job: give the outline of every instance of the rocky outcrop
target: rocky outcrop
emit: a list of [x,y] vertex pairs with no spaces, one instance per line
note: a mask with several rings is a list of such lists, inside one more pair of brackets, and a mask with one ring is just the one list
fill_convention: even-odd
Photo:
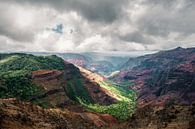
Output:
[[134,114],[128,121],[128,122],[124,124],[123,128],[132,129],[194,129],[195,127],[195,105],[187,106],[189,105],[180,105],[174,104],[176,105],[166,105],[165,107],[155,106],[146,106],[137,110]]

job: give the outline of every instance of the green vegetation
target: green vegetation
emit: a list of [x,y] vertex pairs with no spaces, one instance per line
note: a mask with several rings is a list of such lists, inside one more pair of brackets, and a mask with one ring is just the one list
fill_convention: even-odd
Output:
[[15,55],[7,55],[7,58],[2,58],[4,59],[0,60],[0,72],[4,72],[16,70],[27,70],[32,71],[36,70],[49,69],[56,69],[63,70],[64,68],[64,64],[62,59],[54,55],[52,56],[45,56],[47,57],[41,56],[37,56],[22,54],[17,54]]
[[[0,98],[11,98],[13,97],[18,99],[27,101],[32,100],[33,97],[39,96],[43,93],[43,89],[33,83],[31,76],[31,72],[35,70],[44,70],[42,69],[51,70],[51,69],[64,70],[65,68],[64,61],[56,56],[45,56],[47,57],[40,56],[36,56],[24,54],[0,54]],[[105,105],[95,104],[94,103],[86,88],[83,84],[82,80],[79,76],[78,72],[73,70],[71,74],[75,75],[67,82],[67,86],[64,88],[68,97],[71,99],[81,103],[84,106],[91,111],[110,114],[119,119],[120,120],[124,120],[128,118],[133,113],[136,106],[136,94],[132,91],[128,89],[128,86],[134,84],[128,83],[122,85],[114,83],[110,81],[105,81],[99,82],[99,85],[112,93],[119,102],[109,105]],[[49,108],[53,106],[47,100],[43,98],[44,99],[37,99],[33,100],[33,103],[41,106],[45,108]]]
[[29,71],[19,70],[15,70],[17,71],[12,71],[4,72],[0,73],[0,98],[10,98],[14,97],[19,99],[22,100],[29,100],[32,96],[37,95],[38,95],[41,90],[41,89],[34,84],[32,83],[31,78]]
[[131,115],[134,111],[135,107],[135,103],[130,103],[125,101],[122,101],[118,102],[118,103],[107,106],[97,105],[99,104],[92,105],[92,104],[87,107],[93,111],[101,113],[105,113],[110,114],[120,120],[125,120],[131,116]]
[[126,90],[122,88],[124,87],[120,87],[115,85],[111,83],[109,82],[111,81],[103,81],[105,82],[101,82],[99,83],[101,87],[102,87],[110,91],[114,94],[116,95],[117,99],[117,100],[122,101],[132,101],[133,98],[134,100],[135,95],[133,91],[129,90]]
[[86,107],[90,110],[96,112],[102,113],[106,113],[111,115],[115,117],[120,120],[125,120],[131,116],[135,109],[136,105],[136,96],[135,92],[134,92],[130,90],[126,90],[121,87],[119,87],[110,83],[111,82],[99,82],[100,86],[112,92],[116,97],[116,98],[118,101],[117,103],[106,106],[105,105],[93,104],[87,104],[83,101],[80,98],[80,103]]
[[0,98],[9,98],[13,97],[17,98],[21,100],[29,100],[34,96],[39,95],[42,91],[42,89],[34,84],[33,83],[31,77],[31,71],[37,70],[48,69],[60,69],[58,70],[64,69],[64,63],[62,59],[56,56],[49,56],[45,57],[41,56],[36,56],[24,54],[0,54]]
[[88,93],[87,89],[83,85],[80,79],[76,78],[73,78],[73,80],[70,80],[67,85],[65,89],[66,92],[69,98],[73,100],[78,101],[77,97],[78,98],[79,98],[84,101],[88,104],[93,102],[92,99]]
[[83,85],[82,80],[78,79],[75,74],[75,77],[67,82],[67,87],[66,85],[65,90],[70,99],[77,101],[82,105],[88,109],[90,111],[109,114],[115,117],[120,120],[125,120],[130,117],[132,113],[133,113],[136,106],[136,95],[134,91],[128,89],[128,86],[130,86],[134,84],[129,82],[127,87],[127,82],[126,81],[126,85],[121,86],[111,81],[105,81],[99,82],[99,85],[104,88],[111,92],[115,97],[118,101],[119,102],[110,105],[106,105],[94,104],[89,94]]

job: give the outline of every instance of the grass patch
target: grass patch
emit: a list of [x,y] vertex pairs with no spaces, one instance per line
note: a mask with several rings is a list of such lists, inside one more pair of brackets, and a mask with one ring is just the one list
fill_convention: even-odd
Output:
[[87,104],[83,103],[83,101],[80,103],[85,106],[86,108],[87,106],[87,109],[94,112],[103,113],[109,114],[122,121],[127,119],[131,116],[135,109],[136,105],[136,103],[135,102],[129,103],[131,102],[121,101],[117,102],[119,103],[109,105],[107,106],[96,104]]

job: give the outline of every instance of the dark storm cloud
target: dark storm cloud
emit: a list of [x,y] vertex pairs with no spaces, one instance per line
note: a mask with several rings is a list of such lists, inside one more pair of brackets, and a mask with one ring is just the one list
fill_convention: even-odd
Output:
[[128,0],[12,0],[10,1],[22,4],[33,4],[37,6],[49,6],[59,11],[75,11],[90,21],[101,22],[110,23],[112,22],[121,16],[124,13],[122,13],[124,6],[126,6],[128,2]]
[[26,41],[32,41],[33,39],[33,32],[31,31],[22,29],[17,27],[15,24],[13,20],[13,12],[8,11],[7,5],[1,3],[0,6],[0,35],[6,36],[14,40],[23,42]]
[[175,32],[187,35],[195,33],[195,1],[193,0],[161,0],[163,1],[155,0],[148,0],[144,2],[143,1],[143,5],[147,6],[149,9],[144,15],[142,18],[141,17],[137,23],[137,24],[140,30],[142,30],[146,33],[159,36],[164,37],[168,36],[171,32]]

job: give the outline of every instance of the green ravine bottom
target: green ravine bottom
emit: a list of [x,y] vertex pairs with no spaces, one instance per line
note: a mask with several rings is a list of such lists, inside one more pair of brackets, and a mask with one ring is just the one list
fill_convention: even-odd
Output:
[[79,98],[77,98],[80,104],[87,108],[90,111],[107,114],[109,114],[113,116],[119,120],[122,121],[127,119],[134,113],[136,106],[136,93],[134,91],[130,90],[126,90],[118,86],[114,85],[113,84],[111,81],[105,81],[103,82],[99,82],[99,85],[104,88],[110,91],[117,96],[117,98],[118,102],[110,105],[104,105],[96,104],[86,103],[85,100],[83,100]]

